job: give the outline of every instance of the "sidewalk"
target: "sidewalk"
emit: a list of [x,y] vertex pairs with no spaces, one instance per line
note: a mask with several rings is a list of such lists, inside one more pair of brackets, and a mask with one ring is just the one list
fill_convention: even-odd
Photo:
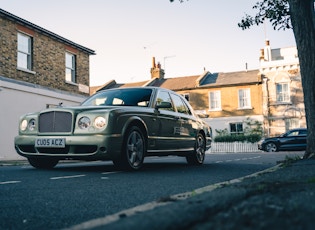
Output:
[[139,211],[132,215],[120,213],[117,221],[111,221],[107,222],[99,220],[94,222],[94,227],[88,223],[77,226],[69,229],[144,229],[223,229],[284,229],[289,230],[301,229],[305,230],[314,228],[315,204],[315,159],[299,160],[293,163],[287,162],[284,163],[271,172],[266,172],[243,180],[221,185],[215,189],[183,200],[171,198],[159,201],[167,203],[162,206],[156,207],[151,210]]

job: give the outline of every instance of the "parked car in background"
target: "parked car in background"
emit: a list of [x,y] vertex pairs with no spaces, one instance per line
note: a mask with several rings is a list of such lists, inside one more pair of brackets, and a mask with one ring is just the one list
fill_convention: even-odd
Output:
[[61,160],[71,159],[84,160],[111,160],[120,168],[130,170],[137,170],[141,168],[145,157],[150,156],[161,156],[174,155],[186,157],[188,164],[201,165],[204,161],[205,153],[211,146],[211,129],[194,111],[187,101],[180,95],[166,89],[155,87],[140,87],[138,88],[118,88],[99,92],[93,95],[79,106],[75,107],[68,107],[50,108],[43,111],[22,116],[19,123],[19,134],[15,139],[15,148],[18,154],[27,158],[30,164],[37,168],[53,168]]
[[296,128],[298,129],[293,129],[281,135],[276,137],[268,138],[264,139],[259,142],[258,143],[258,149],[268,152],[274,152],[282,150],[305,150],[306,148],[307,129],[305,128]]

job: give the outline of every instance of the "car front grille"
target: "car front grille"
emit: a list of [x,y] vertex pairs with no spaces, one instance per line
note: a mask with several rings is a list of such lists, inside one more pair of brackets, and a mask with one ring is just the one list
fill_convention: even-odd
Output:
[[50,111],[52,112],[47,112],[40,114],[39,119],[39,132],[42,133],[53,133],[57,132],[60,133],[71,132],[72,126],[72,113],[68,112],[58,111]]

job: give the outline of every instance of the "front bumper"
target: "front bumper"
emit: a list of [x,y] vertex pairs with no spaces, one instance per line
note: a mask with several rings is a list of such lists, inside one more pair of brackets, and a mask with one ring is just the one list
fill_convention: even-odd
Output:
[[[24,135],[19,136],[15,137],[15,148],[18,154],[25,157],[47,156],[62,159],[97,160],[112,160],[120,156],[122,144],[122,139],[123,139],[121,135],[97,135],[75,136],[50,136],[45,138],[51,137],[56,138],[65,138],[65,148],[43,147],[35,147],[35,141],[39,136]],[[41,138],[44,136],[39,137]]]
[[264,149],[263,142],[261,141],[257,143],[258,149],[260,150],[264,150],[263,147]]

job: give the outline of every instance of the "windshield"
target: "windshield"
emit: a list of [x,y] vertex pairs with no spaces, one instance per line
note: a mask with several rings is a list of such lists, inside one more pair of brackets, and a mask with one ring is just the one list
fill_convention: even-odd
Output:
[[145,88],[129,89],[125,88],[123,89],[118,89],[112,90],[102,91],[92,96],[82,103],[83,106],[138,106],[147,107],[149,106],[150,98],[151,100],[152,89]]

